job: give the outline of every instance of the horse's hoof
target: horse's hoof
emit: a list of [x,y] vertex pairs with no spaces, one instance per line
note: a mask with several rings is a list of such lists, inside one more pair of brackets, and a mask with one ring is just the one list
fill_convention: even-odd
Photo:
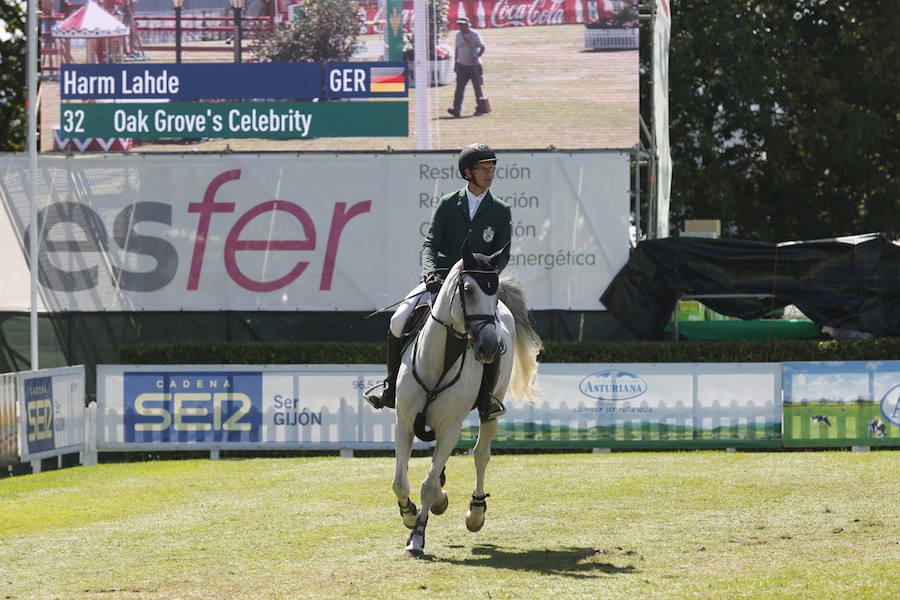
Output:
[[466,515],[466,525],[468,530],[472,532],[478,532],[484,525],[486,509],[486,498],[490,495],[476,496],[473,492],[473,497]]
[[409,536],[406,548],[405,549],[405,556],[409,558],[415,558],[417,559],[422,557],[424,553],[424,548],[425,542],[424,533],[420,530],[416,530]]
[[419,511],[417,506],[412,501],[408,499],[407,506],[400,505],[400,513],[406,528],[412,530],[415,526]]
[[448,496],[446,492],[442,490],[442,498],[437,501],[431,506],[430,510],[432,514],[436,515],[440,515],[444,513],[447,509],[449,504],[449,500]]
[[471,510],[468,510],[466,516],[466,523],[467,529],[471,532],[477,532],[481,530],[484,524],[485,520],[483,512],[475,513],[473,514]]

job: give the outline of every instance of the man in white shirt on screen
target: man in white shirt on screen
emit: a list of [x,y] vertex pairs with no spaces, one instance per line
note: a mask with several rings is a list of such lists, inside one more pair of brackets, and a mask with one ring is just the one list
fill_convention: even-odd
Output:
[[481,58],[486,48],[479,33],[470,27],[469,18],[461,17],[456,20],[459,30],[456,36],[454,70],[456,74],[456,85],[453,108],[448,109],[448,113],[455,117],[460,117],[464,93],[467,83],[471,80],[475,94],[476,108],[474,116],[478,116],[486,112],[483,108],[481,100],[483,96],[482,89],[482,77],[483,71]]

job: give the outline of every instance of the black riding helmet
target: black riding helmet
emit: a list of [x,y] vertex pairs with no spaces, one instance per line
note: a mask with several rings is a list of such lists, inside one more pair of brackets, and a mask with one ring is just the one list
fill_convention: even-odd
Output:
[[458,158],[458,166],[460,175],[467,180],[470,178],[465,175],[465,169],[470,169],[476,164],[480,162],[490,161],[496,163],[497,159],[493,150],[485,144],[481,143],[472,143],[460,151]]

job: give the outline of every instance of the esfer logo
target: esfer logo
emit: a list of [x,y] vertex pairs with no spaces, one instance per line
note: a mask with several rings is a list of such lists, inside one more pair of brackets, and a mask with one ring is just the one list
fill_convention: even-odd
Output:
[[129,373],[124,373],[125,442],[218,442],[223,441],[260,442],[262,375],[258,372],[179,372]]
[[612,369],[590,374],[579,383],[579,389],[583,395],[599,400],[608,401],[622,401],[637,397],[647,392],[647,384],[641,377],[632,373],[616,369]]
[[[317,228],[310,213],[299,204],[280,200],[266,201],[238,213],[236,203],[216,201],[217,194],[224,185],[241,179],[242,169],[232,169],[219,174],[208,184],[201,202],[189,202],[184,213],[177,216],[174,205],[160,202],[141,201],[123,207],[113,220],[110,233],[102,215],[90,207],[76,202],[54,202],[38,213],[38,245],[39,281],[47,289],[68,292],[92,291],[113,283],[117,292],[155,292],[165,289],[188,263],[186,292],[202,291],[201,277],[210,260],[221,260],[230,279],[242,289],[260,293],[275,292],[291,284],[301,276],[316,257],[304,260],[301,253],[315,252],[322,225]],[[335,202],[320,269],[319,291],[331,291],[342,233],[350,220],[371,211],[371,200],[365,200],[348,207],[346,202]],[[289,223],[290,239],[254,239],[244,230],[253,223],[277,218]],[[273,279],[260,279],[265,270],[258,267],[242,268],[239,257],[264,254],[267,265],[274,264],[268,271],[286,270]],[[182,237],[178,232],[187,224],[186,215],[199,214],[191,248],[177,241]],[[155,262],[156,268],[148,271],[127,269],[115,263],[131,264],[140,259]],[[170,228],[158,237],[140,233],[150,223],[162,224]],[[220,255],[207,257],[207,242],[212,239],[224,239]],[[124,252],[125,259],[117,260],[114,245]],[[24,246],[28,246],[31,229],[25,233]],[[108,273],[108,281],[103,281],[102,273]]]

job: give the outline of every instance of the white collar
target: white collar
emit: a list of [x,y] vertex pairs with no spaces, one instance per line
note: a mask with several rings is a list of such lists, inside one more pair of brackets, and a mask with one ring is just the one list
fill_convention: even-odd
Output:
[[479,207],[481,202],[486,195],[488,190],[485,190],[481,195],[476,195],[467,187],[465,188],[468,201],[468,209],[470,221],[473,218]]
[[476,205],[481,202],[481,201],[486,195],[488,191],[487,189],[479,195],[475,195],[466,185],[465,191],[466,190],[467,197],[470,203],[475,203]]

